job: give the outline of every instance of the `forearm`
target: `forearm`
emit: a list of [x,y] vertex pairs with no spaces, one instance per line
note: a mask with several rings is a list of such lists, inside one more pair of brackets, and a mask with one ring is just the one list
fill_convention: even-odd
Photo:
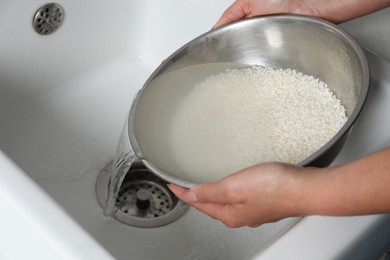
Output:
[[326,168],[313,171],[311,175],[309,171],[302,184],[306,186],[306,195],[302,195],[301,200],[301,204],[302,215],[361,215],[381,213],[390,213],[390,194],[389,190],[390,180],[390,147],[363,158],[341,166]]

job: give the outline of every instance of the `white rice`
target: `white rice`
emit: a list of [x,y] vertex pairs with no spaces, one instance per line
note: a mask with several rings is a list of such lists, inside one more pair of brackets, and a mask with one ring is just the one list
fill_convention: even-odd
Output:
[[197,182],[213,181],[252,165],[263,162],[272,161],[284,162],[296,164],[311,155],[331,139],[347,120],[345,109],[325,83],[311,76],[305,75],[290,69],[285,70],[259,66],[253,66],[248,68],[238,69],[229,69],[221,73],[213,75],[198,83],[180,105],[173,119],[171,136],[173,153],[180,167],[193,177],[196,175]]

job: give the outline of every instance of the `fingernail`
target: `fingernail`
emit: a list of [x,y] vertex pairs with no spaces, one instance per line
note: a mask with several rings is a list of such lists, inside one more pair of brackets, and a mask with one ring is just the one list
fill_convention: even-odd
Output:
[[185,193],[184,193],[181,198],[183,201],[189,204],[191,204],[197,202],[197,198],[194,192],[190,191],[189,191]]

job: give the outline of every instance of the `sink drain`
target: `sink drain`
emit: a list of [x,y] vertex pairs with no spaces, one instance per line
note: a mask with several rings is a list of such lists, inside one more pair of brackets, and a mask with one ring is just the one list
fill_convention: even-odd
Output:
[[[167,182],[159,178],[144,167],[142,163],[138,162],[132,165],[124,180],[120,189],[116,200],[114,217],[120,221],[129,225],[140,227],[156,227],[168,224],[176,220],[186,212],[189,206],[178,199],[167,187]],[[100,172],[97,182],[96,187],[97,196],[100,203],[104,208],[106,202],[109,182],[110,182],[112,162]]]
[[36,32],[42,35],[47,35],[52,33],[58,29],[62,23],[64,18],[64,11],[62,7],[58,4],[54,3],[50,3],[43,6],[37,10],[34,16],[33,21],[33,26]]

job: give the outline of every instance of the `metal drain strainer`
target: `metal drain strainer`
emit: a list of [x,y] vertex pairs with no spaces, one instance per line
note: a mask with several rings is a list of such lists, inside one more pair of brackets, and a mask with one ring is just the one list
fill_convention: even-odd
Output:
[[[185,213],[189,206],[177,199],[174,195],[167,187],[167,183],[153,174],[139,162],[132,165],[123,182],[116,201],[114,217],[122,222],[133,226],[142,227],[156,227],[168,224],[176,220]],[[96,191],[100,204],[104,207],[107,197],[107,192],[111,174],[112,162],[100,172],[96,186]]]
[[45,5],[38,9],[34,16],[33,21],[33,26],[36,32],[42,35],[47,35],[52,33],[58,29],[62,23],[64,18],[64,11],[62,7],[58,4],[54,3],[50,3]]

